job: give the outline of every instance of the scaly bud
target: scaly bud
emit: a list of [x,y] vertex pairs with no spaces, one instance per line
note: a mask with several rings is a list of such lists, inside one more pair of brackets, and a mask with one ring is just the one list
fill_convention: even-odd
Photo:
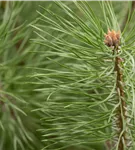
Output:
[[108,32],[109,33],[105,34],[105,38],[104,43],[109,47],[115,46],[113,47],[119,46],[120,42],[120,32],[119,31],[117,32],[113,31],[115,30],[110,31],[108,28]]

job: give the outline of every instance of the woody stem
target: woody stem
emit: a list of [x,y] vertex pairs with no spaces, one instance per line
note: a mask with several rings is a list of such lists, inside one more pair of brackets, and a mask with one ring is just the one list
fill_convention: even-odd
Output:
[[116,79],[116,91],[117,89],[118,100],[119,106],[117,110],[117,125],[116,123],[118,130],[119,128],[118,137],[119,138],[118,141],[119,141],[118,146],[118,150],[124,150],[124,145],[126,145],[126,133],[125,129],[126,113],[126,104],[124,100],[124,95],[123,82],[123,78],[122,67],[121,62],[122,64],[122,59],[118,56],[119,52],[119,51],[118,47],[115,47],[114,52],[116,55],[115,59],[115,63]]

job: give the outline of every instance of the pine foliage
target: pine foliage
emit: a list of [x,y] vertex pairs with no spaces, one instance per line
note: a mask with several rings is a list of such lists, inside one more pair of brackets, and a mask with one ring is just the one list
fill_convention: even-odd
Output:
[[[134,21],[135,14],[133,8],[132,2],[112,2],[108,1],[90,2],[85,1],[63,2],[57,2],[41,2],[37,10],[32,10],[30,2],[7,2],[5,6],[1,1],[1,6],[5,8],[2,12],[4,18],[0,18],[0,55],[1,66],[0,83],[0,100],[1,108],[0,131],[1,135],[0,140],[0,150],[41,150],[71,150],[75,149],[80,150],[120,150],[120,143],[122,139],[123,146],[122,150],[135,150],[134,117],[135,111],[134,92],[135,80],[134,82],[135,64],[134,60],[135,54],[135,49],[134,40],[135,36]],[[109,47],[105,44],[104,40],[108,30],[120,31],[120,44],[118,48],[119,53],[113,55],[114,47]],[[124,97],[120,96],[118,88],[117,73],[115,70],[116,64],[116,58],[121,58],[119,67],[122,71],[123,80],[120,84],[124,91]],[[27,18],[29,21],[23,22],[26,15],[24,11],[27,8],[31,8],[33,15]],[[120,115],[122,118],[122,129],[120,130],[117,125]],[[126,12],[119,12],[121,6],[125,7]],[[126,119],[123,113],[123,102],[125,103],[124,110],[126,110]],[[126,141],[124,138],[123,133],[126,133]],[[118,107],[122,110],[118,114]],[[124,16],[126,16],[126,20],[123,21]],[[20,13],[24,12],[24,16]]]
[[[116,74],[114,71],[114,59],[116,56],[112,54],[112,49],[107,47],[104,42],[104,35],[107,31],[107,29],[113,29],[116,31],[120,30],[120,26],[116,16],[111,2],[99,2],[100,16],[95,13],[88,2],[83,1],[81,2],[74,2],[75,7],[77,7],[79,13],[81,13],[80,18],[77,13],[64,3],[58,2],[55,4],[62,10],[61,15],[57,14],[54,12],[41,6],[43,12],[38,12],[40,16],[39,21],[35,24],[31,26],[37,30],[35,31],[39,38],[34,40],[34,42],[44,46],[46,48],[42,55],[49,65],[42,69],[42,73],[36,73],[35,76],[43,83],[45,87],[36,90],[43,92],[46,96],[46,100],[41,110],[44,114],[42,121],[45,127],[40,130],[44,137],[43,141],[48,144],[43,149],[65,149],[65,147],[77,146],[81,146],[85,149],[92,149],[91,144],[102,143],[106,146],[108,141],[112,144],[112,149],[119,149],[119,142],[121,137],[117,135],[118,129],[116,124],[117,120],[117,108],[122,105],[119,101],[116,89]],[[124,30],[121,34],[121,38],[120,55],[124,61],[122,64],[122,68],[124,79],[124,85],[125,95],[126,95],[124,100],[127,105],[127,113],[128,119],[122,121],[125,126],[122,132],[126,131],[128,134],[128,138],[127,142],[131,144],[131,150],[134,146],[134,134],[132,129],[134,116],[134,84],[133,80],[134,72],[134,45],[134,41],[130,38],[125,37],[127,31],[126,29],[128,25],[126,25]],[[44,21],[47,25],[43,25]],[[133,37],[134,37],[133,29],[132,31]]]

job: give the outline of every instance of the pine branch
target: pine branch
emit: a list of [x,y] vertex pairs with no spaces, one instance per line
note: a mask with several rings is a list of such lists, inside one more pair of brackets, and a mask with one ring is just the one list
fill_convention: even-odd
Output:
[[118,131],[118,138],[117,140],[119,141],[117,145],[118,145],[118,150],[124,150],[127,146],[125,126],[126,126],[125,122],[127,122],[126,119],[126,105],[125,101],[123,85],[124,85],[123,80],[123,70],[122,65],[123,59],[119,56],[120,48],[119,50],[120,42],[120,33],[115,33],[117,32],[108,30],[108,34],[105,35],[105,43],[108,47],[112,47],[113,49],[113,54],[115,57],[115,65],[114,70],[116,73],[116,89],[118,97],[118,103],[119,105],[117,110],[116,119],[117,117],[116,123]]
[[[118,119],[117,122],[118,120],[117,124],[119,131],[120,129],[118,137],[119,142],[118,146],[118,150],[124,150],[127,142],[126,139],[125,123],[126,121],[126,104],[124,98],[124,91],[123,87],[124,83],[123,82],[123,78],[122,69],[123,69],[121,65],[122,59],[121,57],[117,56],[116,56],[115,61],[115,69],[117,70],[115,70],[117,73],[116,83],[116,87],[118,95],[118,103],[120,104],[119,106],[117,115]],[[116,47],[114,49],[116,55],[118,55],[119,55],[119,49],[120,48]]]
[[[104,32],[108,27],[117,30],[120,28],[111,2],[100,2],[102,19],[95,14],[88,3],[89,2],[75,2],[75,5],[83,15],[83,17],[78,17],[76,13],[68,6],[64,3],[58,1],[57,5],[62,9],[62,16],[41,6],[43,12],[37,12],[40,16],[39,20],[33,25],[31,25],[36,31],[37,38],[32,41],[35,43],[45,47],[45,53],[40,51],[43,55],[45,67],[43,68],[34,68],[40,71],[31,76],[37,79],[37,84],[45,85],[35,90],[43,92],[45,94],[46,100],[44,105],[37,110],[41,111],[44,115],[44,118],[42,119],[44,127],[40,130],[44,137],[43,141],[48,142],[43,149],[64,149],[69,146],[74,145],[85,145],[87,150],[91,148],[92,143],[106,143],[110,149],[114,149],[121,150],[128,149],[127,133],[130,132],[130,142],[132,142],[134,138],[134,131],[131,129],[134,124],[132,120],[134,117],[134,105],[132,106],[134,94],[134,83],[130,84],[130,76],[133,72],[134,68],[134,39],[134,31],[128,37],[132,42],[128,45],[125,37],[121,36],[121,44],[120,41],[120,32],[116,33],[115,31],[109,31],[109,35],[106,35],[105,43],[104,45],[103,38]],[[110,47],[113,47],[113,56],[110,52]],[[131,118],[131,126],[127,125]],[[110,145],[111,141],[115,141],[115,144]],[[132,85],[132,92],[131,94],[130,85]],[[125,33],[129,33],[125,29]],[[126,68],[122,68],[125,64]],[[126,77],[127,81],[123,81]],[[116,76],[113,75],[115,71]],[[114,59],[112,62],[112,56]],[[127,113],[130,115],[127,117]],[[129,108],[127,112],[127,107]]]

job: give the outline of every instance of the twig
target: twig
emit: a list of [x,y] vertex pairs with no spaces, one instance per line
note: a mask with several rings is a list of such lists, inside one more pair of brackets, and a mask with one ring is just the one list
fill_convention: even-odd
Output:
[[122,61],[123,61],[121,57],[119,56],[120,48],[119,50],[120,40],[120,32],[115,32],[113,29],[111,32],[109,29],[107,34],[105,34],[105,41],[104,41],[107,46],[113,48],[113,54],[115,57],[114,62],[115,60],[115,65],[114,70],[116,73],[116,89],[117,93],[118,101],[119,106],[118,106],[116,118],[117,118],[116,125],[118,130],[117,133],[118,133],[117,148],[119,150],[124,150],[124,147],[127,146],[126,135],[126,131],[124,122],[125,124],[126,120],[126,104],[124,100],[124,93],[123,82]]
[[118,56],[119,52],[119,48],[117,47],[115,47],[115,53],[117,56],[115,58],[115,65],[116,77],[117,75],[116,80],[116,88],[118,95],[118,100],[120,104],[118,108],[117,117],[118,115],[117,122],[118,120],[117,125],[117,126],[119,130],[118,136],[119,136],[118,150],[124,150],[124,144],[125,146],[127,142],[126,141],[126,133],[125,129],[124,124],[126,120],[126,104],[124,100],[124,96],[123,81],[123,75],[121,65],[122,61],[123,61],[121,57]]

